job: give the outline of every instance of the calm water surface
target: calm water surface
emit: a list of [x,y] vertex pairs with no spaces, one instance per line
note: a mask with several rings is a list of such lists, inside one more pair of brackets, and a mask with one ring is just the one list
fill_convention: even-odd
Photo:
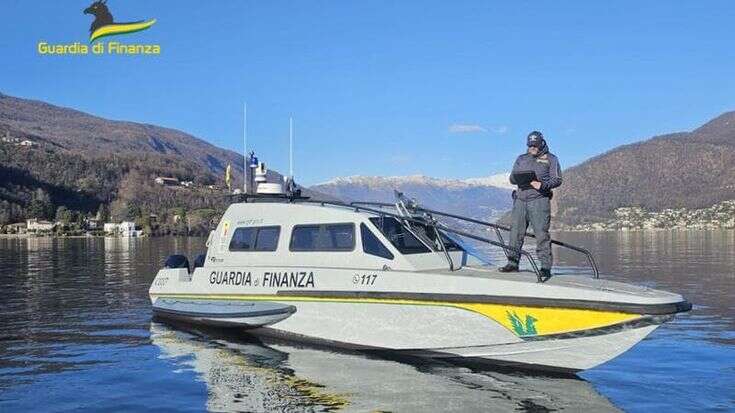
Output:
[[[147,292],[150,282],[166,256],[177,251],[192,256],[204,250],[204,240],[195,238],[113,239],[0,239],[0,411],[67,411],[71,410],[136,411],[156,410],[271,411],[620,411],[734,411],[735,403],[735,231],[582,234],[562,233],[556,237],[594,249],[606,277],[684,293],[695,306],[692,312],[666,324],[625,355],[576,377],[550,377],[424,360],[382,358],[356,353],[346,353],[282,342],[262,342],[243,333],[212,329],[196,329],[153,322]],[[583,262],[578,256],[556,253],[562,271],[584,271]]]

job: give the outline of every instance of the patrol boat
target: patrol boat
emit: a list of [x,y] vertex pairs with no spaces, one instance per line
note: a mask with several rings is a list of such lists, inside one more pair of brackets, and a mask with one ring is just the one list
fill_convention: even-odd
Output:
[[[208,239],[206,255],[199,256],[191,270],[185,256],[172,256],[154,278],[149,293],[156,316],[250,329],[251,333],[357,350],[388,350],[413,356],[448,358],[478,358],[498,363],[572,372],[593,368],[625,352],[677,313],[689,311],[692,306],[681,295],[599,278],[593,256],[585,249],[558,241],[552,243],[585,254],[595,275],[556,275],[547,280],[541,277],[531,253],[518,249],[529,269],[514,274],[501,273],[474,251],[468,239],[514,252],[503,240],[500,225],[424,208],[399,193],[394,204],[362,202],[348,203],[312,200],[290,191],[281,191],[281,184],[260,183],[256,194],[243,194],[238,201],[231,204]],[[493,240],[467,228],[474,225],[497,233]],[[447,225],[449,221],[463,223],[460,227]]]

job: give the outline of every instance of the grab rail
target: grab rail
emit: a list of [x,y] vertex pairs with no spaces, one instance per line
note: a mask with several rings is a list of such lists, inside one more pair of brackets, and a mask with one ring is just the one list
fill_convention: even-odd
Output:
[[[495,229],[496,234],[500,242],[504,244],[502,236],[500,234],[500,230],[508,231],[509,232],[511,228],[500,224],[492,223],[475,219],[444,212],[418,207],[415,210],[456,219],[472,223],[489,227]],[[599,271],[593,255],[587,249],[560,241],[551,239],[552,244],[567,248],[576,251],[585,255],[594,273],[594,278],[599,278]],[[353,205],[365,205],[386,206],[390,207],[395,205],[389,203],[377,202],[367,202],[357,201],[350,204]],[[523,235],[526,237],[536,238],[536,235],[527,232]],[[505,249],[504,252],[507,257],[507,252]]]
[[[539,283],[546,281],[542,276],[532,255],[525,250],[513,247],[497,241],[478,236],[462,231],[453,229],[441,224],[441,229],[445,231],[453,233],[487,243],[494,246],[501,248],[505,251],[513,251],[521,256],[526,257],[537,277]],[[335,201],[328,201],[305,199],[299,199],[298,202],[337,206],[355,209],[356,212],[363,211],[371,212],[380,215],[386,215],[401,220],[406,220],[421,224],[428,224],[423,220],[415,218],[403,216],[382,210],[361,206]]]

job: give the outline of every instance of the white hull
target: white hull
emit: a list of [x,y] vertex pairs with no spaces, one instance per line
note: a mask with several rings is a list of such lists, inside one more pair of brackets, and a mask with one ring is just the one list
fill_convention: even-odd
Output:
[[[586,370],[604,363],[620,355],[642,340],[660,325],[654,324],[633,328],[621,328],[614,332],[578,337],[539,339],[526,341],[514,335],[499,324],[477,314],[453,308],[380,305],[359,305],[302,303],[294,317],[264,329],[255,330],[254,333],[294,340],[350,349],[389,350],[412,356],[438,358],[477,358],[504,364],[516,364],[543,369],[574,371]],[[367,310],[371,313],[370,319],[355,323]]]
[[294,302],[284,301],[279,304],[296,306],[297,310],[289,317],[278,315],[260,317],[226,318],[188,317],[181,320],[194,323],[251,329],[268,326],[251,331],[252,333],[321,345],[360,350],[388,350],[412,356],[439,358],[476,358],[502,364],[518,364],[540,369],[572,371],[586,370],[611,360],[629,349],[657,328],[658,323],[635,327],[621,327],[609,332],[593,332],[588,335],[525,339],[518,336],[499,323],[483,315],[459,308],[425,305],[364,304],[332,302]]

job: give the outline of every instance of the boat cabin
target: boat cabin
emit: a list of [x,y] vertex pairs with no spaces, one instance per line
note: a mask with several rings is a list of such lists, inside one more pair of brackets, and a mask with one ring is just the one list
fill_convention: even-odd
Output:
[[228,208],[215,231],[211,233],[207,243],[208,251],[204,266],[213,266],[322,267],[411,271],[440,270],[449,268],[447,254],[451,257],[453,268],[457,269],[467,262],[468,255],[462,246],[441,232],[443,244],[435,241],[437,232],[418,223],[406,225],[397,218],[378,214],[344,206],[314,203],[288,202],[256,202],[252,203],[234,203]]

